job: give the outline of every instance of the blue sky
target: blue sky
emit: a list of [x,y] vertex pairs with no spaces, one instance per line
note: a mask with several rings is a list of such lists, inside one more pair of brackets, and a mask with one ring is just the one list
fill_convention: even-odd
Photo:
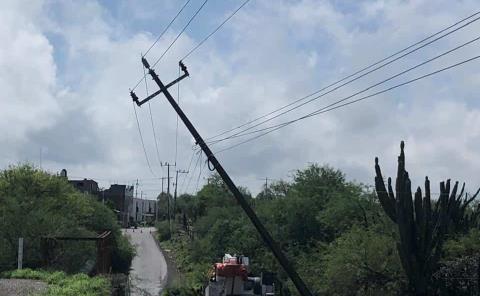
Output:
[[[148,108],[137,109],[149,159],[156,176],[151,174],[146,164],[128,91],[143,75],[139,57],[152,43],[184,2],[180,1],[11,1],[0,3],[0,39],[9,41],[0,48],[1,128],[0,166],[5,167],[11,164],[28,161],[38,165],[41,150],[43,168],[52,172],[66,168],[71,176],[97,178],[104,187],[115,181],[131,183],[136,177],[145,180],[142,189],[153,199],[160,185],[146,180],[165,174],[157,160],[175,162],[176,116],[161,96],[151,104],[159,151],[157,156]],[[322,87],[419,40],[475,12],[478,8],[476,1],[395,1],[251,0],[225,27],[186,60],[191,76],[180,84],[181,105],[202,134],[207,137],[266,113]],[[360,103],[300,122],[245,145],[217,155],[239,185],[248,186],[254,194],[261,189],[263,177],[288,179],[294,169],[300,169],[313,162],[330,165],[341,169],[349,179],[370,184],[374,181],[373,158],[378,155],[387,175],[394,175],[400,140],[406,140],[407,165],[415,182],[421,183],[426,174],[435,182],[450,178],[465,181],[471,190],[480,185],[475,177],[480,163],[480,125],[478,95],[479,77],[477,61]],[[271,122],[275,124],[305,114],[355,92],[476,37],[479,31],[479,21],[397,62]],[[244,1],[238,0],[209,0],[203,10],[155,69],[165,82],[174,79],[178,72],[178,60]],[[390,86],[478,54],[479,44],[475,43],[366,93]],[[171,28],[146,57],[152,62],[159,57],[203,0],[192,0]],[[192,154],[192,139],[181,124],[179,128],[177,162],[180,169],[186,169]],[[196,170],[193,180],[203,182],[208,172]],[[224,142],[214,146],[214,152],[237,142],[241,139]],[[135,91],[145,96],[144,84]],[[180,191],[195,191],[195,185]],[[148,79],[149,87],[152,91],[155,85]]]

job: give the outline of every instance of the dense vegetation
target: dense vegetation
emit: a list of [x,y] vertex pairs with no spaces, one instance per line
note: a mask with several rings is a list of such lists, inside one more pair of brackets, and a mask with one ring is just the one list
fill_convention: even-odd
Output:
[[[41,237],[62,236],[93,236],[105,230],[112,230],[114,239],[113,256],[113,272],[127,272],[135,251],[126,238],[122,236],[114,214],[110,209],[92,197],[79,192],[72,187],[65,179],[39,170],[27,165],[21,165],[3,170],[0,175],[0,271],[14,269],[16,265],[18,242],[19,237],[24,237],[24,266],[32,268],[44,267],[44,260],[41,247]],[[54,250],[54,256],[51,268],[63,270],[69,273],[88,272],[94,265],[96,253],[95,242],[68,241],[58,243]]]
[[44,281],[48,284],[48,288],[44,296],[105,296],[110,295],[110,283],[108,279],[103,277],[95,277],[91,278],[84,274],[67,275],[63,272],[51,272],[27,269],[17,270],[3,273],[2,277],[6,278],[27,279],[32,279]]
[[[399,255],[402,243],[398,225],[387,215],[375,192],[360,184],[347,181],[343,173],[331,167],[314,164],[295,173],[291,182],[279,181],[271,184],[254,198],[243,189],[256,212],[290,259],[294,262],[296,269],[316,295],[400,295],[411,294],[424,295],[414,290],[408,272]],[[167,290],[168,294],[176,295],[199,294],[211,264],[220,260],[224,253],[243,254],[251,258],[253,273],[257,274],[263,270],[276,272],[280,281],[284,283],[277,291],[283,295],[296,294],[296,291],[263,243],[255,230],[239,207],[218,175],[212,175],[207,184],[195,195],[183,195],[177,200],[174,233],[169,237],[168,223],[162,222],[157,225],[162,245],[174,252],[178,266],[184,275],[181,286]],[[428,289],[425,293],[433,295],[472,295],[478,288],[478,274],[480,235],[477,220],[472,218],[467,226],[456,228],[449,224],[449,231],[441,234],[443,243],[439,245],[439,260],[430,266],[432,269],[427,280]],[[465,213],[475,213],[474,202],[465,205]],[[455,195],[455,200],[464,200],[461,195]],[[436,208],[436,200],[431,200],[432,208]]]

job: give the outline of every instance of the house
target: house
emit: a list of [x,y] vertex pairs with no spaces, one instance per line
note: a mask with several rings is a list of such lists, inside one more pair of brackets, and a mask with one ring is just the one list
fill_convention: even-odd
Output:
[[68,180],[69,183],[73,185],[76,189],[84,193],[87,193],[96,196],[98,196],[99,192],[99,187],[97,182],[91,179],[87,179],[85,178],[82,180]]
[[[65,178],[71,185],[81,192],[97,197],[98,200],[111,205],[114,211],[117,215],[118,222],[124,227],[128,227],[132,220],[131,213],[133,213],[133,197],[134,187],[129,185],[114,184],[109,186],[110,188],[103,190],[100,189],[97,182],[92,179],[85,178],[80,180],[68,180],[67,172],[64,168],[60,174],[60,178]],[[144,215],[150,214],[152,205],[144,205],[143,207],[150,211],[142,212]]]
[[128,185],[112,184],[109,189],[102,191],[101,195],[105,202],[109,201],[113,204],[114,208],[117,212],[118,220],[123,227],[128,227],[130,223],[130,213],[132,212],[133,202],[133,197],[134,187]]
[[70,184],[74,187],[81,192],[92,195],[97,196],[99,195],[100,190],[97,182],[91,179],[87,179],[85,178],[81,180],[68,180],[67,171],[63,168],[60,174],[60,177],[67,179]]

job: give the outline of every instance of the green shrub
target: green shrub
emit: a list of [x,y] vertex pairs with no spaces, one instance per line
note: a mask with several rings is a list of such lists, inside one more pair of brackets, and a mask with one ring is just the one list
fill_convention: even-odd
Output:
[[[41,237],[66,236],[93,236],[106,230],[112,230],[115,242],[113,253],[114,261],[113,272],[127,272],[133,257],[133,248],[122,236],[113,211],[91,196],[83,194],[70,185],[66,179],[50,174],[28,165],[21,165],[10,167],[0,172],[0,219],[3,223],[0,229],[0,271],[10,269],[15,267],[18,238],[23,236],[25,246],[24,267],[37,268],[42,267],[44,262],[41,247]],[[73,273],[85,270],[87,266],[84,262],[94,262],[96,257],[96,247],[93,241],[58,241],[56,246],[53,250],[56,260],[52,263],[54,268]]]
[[178,285],[175,285],[164,290],[163,295],[164,296],[201,296],[204,294],[203,293],[202,289],[195,288],[191,287],[186,287],[182,284]]
[[366,229],[355,225],[351,230],[343,234],[330,245],[323,259],[323,280],[317,284],[322,283],[324,291],[327,295],[396,295],[400,289],[404,277],[393,237],[373,229]]
[[129,269],[130,269],[131,263],[135,255],[135,248],[126,237],[118,234],[115,238],[115,247],[112,254],[112,268],[115,272],[128,273]]
[[169,225],[168,221],[161,221],[156,224],[157,233],[159,241],[165,241],[170,239],[171,237],[171,233],[169,230]]
[[109,279],[100,276],[96,277],[90,277],[85,274],[66,275],[64,272],[51,272],[39,270],[25,269],[21,270],[17,270],[9,272],[4,272],[1,276],[8,278],[32,279],[44,281],[49,284],[48,289],[44,296],[105,296],[110,295],[110,291],[111,289]]

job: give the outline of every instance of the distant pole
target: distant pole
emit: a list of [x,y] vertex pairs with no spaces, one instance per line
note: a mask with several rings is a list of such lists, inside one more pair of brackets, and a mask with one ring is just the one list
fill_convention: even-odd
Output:
[[159,196],[157,196],[155,203],[155,222],[158,222],[158,210]]
[[20,239],[19,237],[18,252],[18,262],[17,269],[21,270],[23,266],[23,251],[24,239],[22,236]]
[[139,183],[137,178],[136,182],[135,191],[135,198],[138,198],[138,189]]
[[173,216],[175,222],[176,207],[177,193],[178,184],[177,186],[178,182],[178,176],[179,172],[180,171],[176,170],[176,177],[175,182],[174,186],[175,185],[174,197],[173,212]]
[[267,198],[267,193],[268,181],[268,177],[266,177],[265,180],[265,194],[264,192],[265,198]]
[[176,177],[174,185],[175,185],[174,198],[173,211],[173,215],[175,221],[176,207],[177,194],[178,184],[178,174],[184,174],[188,173],[188,171],[182,170],[176,170]]
[[164,193],[164,177],[161,178],[162,184],[162,188],[161,186],[162,190],[161,188],[161,193]]
[[167,167],[167,211],[169,227],[169,231],[171,234],[172,229],[171,225],[171,221],[170,204],[170,164],[168,163],[166,163]]
[[143,191],[141,191],[141,212],[140,210],[141,218],[142,223],[144,220],[144,206],[143,195]]

